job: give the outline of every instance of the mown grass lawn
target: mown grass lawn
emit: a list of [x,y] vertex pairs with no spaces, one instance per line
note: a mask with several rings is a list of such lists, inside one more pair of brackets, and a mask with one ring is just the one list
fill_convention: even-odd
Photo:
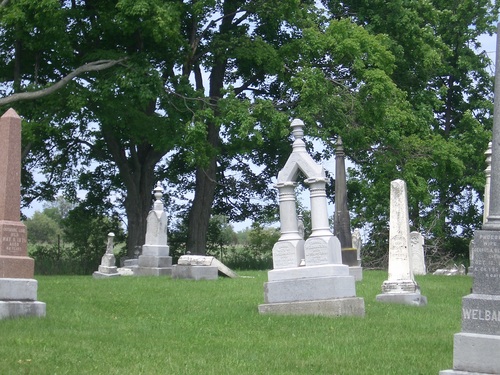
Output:
[[364,270],[363,281],[357,283],[357,295],[365,299],[365,317],[336,317],[259,315],[257,308],[263,301],[263,283],[268,279],[265,271],[243,271],[238,274],[249,277],[234,279],[221,278],[213,281],[174,280],[167,277],[123,277],[101,280],[86,276],[38,276],[38,300],[47,303],[47,317],[0,320],[0,374],[287,374],[433,374],[452,367],[453,335],[461,330],[461,298],[469,293],[472,281],[468,276],[421,276],[416,279],[428,300],[428,306],[420,307],[380,303],[374,300],[387,276],[386,272]]

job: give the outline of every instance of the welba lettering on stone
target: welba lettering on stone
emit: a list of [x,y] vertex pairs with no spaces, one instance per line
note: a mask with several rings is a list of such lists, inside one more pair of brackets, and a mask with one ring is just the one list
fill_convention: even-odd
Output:
[[471,309],[463,308],[462,311],[463,315],[463,319],[471,320],[490,321],[494,321],[498,322],[499,320],[500,315],[500,311],[490,310],[484,309],[486,310],[478,309]]

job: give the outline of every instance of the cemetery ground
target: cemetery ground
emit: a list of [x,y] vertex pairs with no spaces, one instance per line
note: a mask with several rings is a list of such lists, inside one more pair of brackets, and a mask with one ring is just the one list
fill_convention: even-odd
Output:
[[467,276],[418,276],[417,281],[430,302],[425,307],[380,303],[374,300],[388,274],[382,271],[364,270],[362,281],[356,283],[357,295],[365,300],[366,317],[336,317],[260,315],[256,307],[263,302],[263,283],[268,280],[266,271],[241,271],[238,279],[220,278],[214,281],[175,280],[168,277],[122,277],[100,280],[87,276],[38,276],[38,298],[47,303],[47,316],[43,318],[20,318],[0,321],[0,374],[277,374],[437,374],[440,370],[452,367],[453,335],[461,330],[461,299],[471,291],[472,279]]

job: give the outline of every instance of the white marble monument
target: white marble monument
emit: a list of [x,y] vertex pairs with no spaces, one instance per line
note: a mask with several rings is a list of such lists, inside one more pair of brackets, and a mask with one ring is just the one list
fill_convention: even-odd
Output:
[[142,253],[138,259],[138,266],[133,269],[135,275],[145,276],[150,275],[157,276],[172,275],[172,258],[169,254],[169,247],[167,244],[167,224],[168,222],[162,199],[163,195],[163,190],[159,182],[153,191],[155,199],[153,208],[149,213],[147,217],[147,225],[145,243],[142,247]]
[[[303,121],[295,119],[291,125],[294,138],[293,150],[284,167],[279,173],[276,186],[279,192],[279,200],[281,236],[273,248],[273,270],[268,272],[268,281],[264,286],[264,304],[259,305],[259,313],[329,315],[353,315],[364,316],[364,299],[356,297],[355,278],[349,274],[349,266],[342,264],[340,241],[331,233],[328,219],[325,187],[327,180],[323,167],[317,164],[307,152],[303,138]],[[300,171],[306,178],[305,182],[310,186],[311,234],[305,242],[299,232],[296,206],[295,185]]]
[[410,235],[407,196],[406,183],[402,180],[393,180],[391,184],[390,209],[389,250],[388,279],[382,283],[382,294],[376,295],[376,300],[382,302],[407,304],[411,305],[422,306],[427,304],[427,298],[421,295],[419,286],[414,279],[411,262],[412,260],[410,250]]
[[113,252],[114,244],[114,233],[110,232],[108,235],[107,245],[106,252],[103,256],[101,260],[101,264],[98,269],[98,270],[93,273],[93,278],[103,278],[119,276],[118,270],[116,266],[116,259]]

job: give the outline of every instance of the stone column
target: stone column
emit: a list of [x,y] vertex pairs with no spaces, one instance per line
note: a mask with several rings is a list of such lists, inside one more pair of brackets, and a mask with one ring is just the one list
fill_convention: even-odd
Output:
[[33,279],[34,273],[34,260],[27,255],[27,234],[25,225],[20,221],[20,195],[21,173],[21,119],[13,109],[9,109],[0,119],[0,319],[19,316],[45,316],[45,303],[36,301],[37,291],[37,281]]
[[[489,209],[487,221],[483,226],[483,229],[490,230],[500,230],[500,199],[498,199],[500,196],[500,100],[497,99],[500,94],[500,39],[497,32],[496,61],[495,83],[494,90],[495,94],[492,142],[491,167],[491,181],[490,190]],[[500,30],[500,22],[498,27]]]
[[483,220],[483,224],[487,223],[489,211],[490,190],[491,178],[491,164],[492,146],[492,142],[489,141],[488,148],[485,152],[487,166],[484,172],[485,174],[485,180],[484,201]]
[[[345,155],[341,138],[339,138],[337,142],[335,154],[336,167],[335,168],[335,203],[334,226],[334,234],[339,240],[341,244],[342,254],[342,263],[352,267],[358,267],[357,250],[353,247],[350,224],[350,218],[347,200],[347,188],[345,168]],[[352,273],[358,281],[361,277],[361,269],[351,269]]]
[[27,257],[27,235],[25,226],[20,220],[20,195],[21,173],[21,119],[13,109],[9,109],[0,119],[0,278],[32,278],[34,274],[34,259]]
[[305,181],[310,187],[311,220],[311,233],[310,237],[327,236],[331,236],[328,217],[326,194],[326,178],[312,178]]
[[301,239],[298,230],[298,224],[296,210],[296,202],[295,189],[296,183],[290,182],[285,183],[280,183],[274,186],[279,190],[279,205],[281,234],[280,241]]

